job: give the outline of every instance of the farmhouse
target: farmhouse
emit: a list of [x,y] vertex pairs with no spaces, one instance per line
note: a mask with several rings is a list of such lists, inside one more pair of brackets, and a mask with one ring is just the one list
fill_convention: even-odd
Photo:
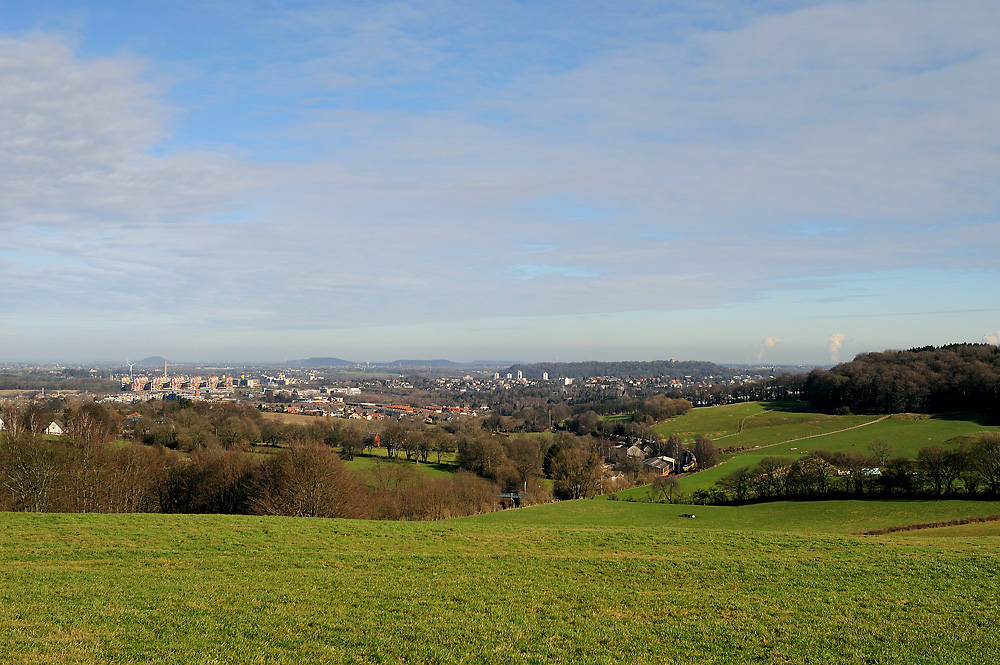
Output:
[[56,435],[61,435],[65,433],[65,428],[63,424],[57,420],[53,420],[45,429],[44,432],[45,434]]

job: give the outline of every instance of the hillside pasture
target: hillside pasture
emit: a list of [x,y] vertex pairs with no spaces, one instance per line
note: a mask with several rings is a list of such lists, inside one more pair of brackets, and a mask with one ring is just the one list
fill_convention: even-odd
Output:
[[[318,416],[312,415],[265,411],[260,414],[266,419],[278,421],[287,425],[309,425],[318,422],[329,422],[328,418],[324,416]],[[338,419],[336,422],[341,423],[343,420]]]
[[697,434],[713,439],[735,435],[739,432],[741,422],[748,418],[757,416],[768,409],[763,402],[751,402],[731,405],[695,408],[686,413],[655,424],[651,429],[665,439],[674,434],[679,435],[684,442],[693,442]]
[[[775,532],[809,534],[853,534],[871,530],[973,517],[985,517],[1000,514],[1000,502],[989,501],[935,500],[860,501],[854,500],[785,502],[774,502],[734,506],[697,506],[681,504],[658,504],[617,501],[583,500],[540,505],[525,509],[456,519],[460,523],[485,523],[494,524],[604,529],[615,529],[626,523],[629,527],[659,528],[671,531]],[[985,528],[983,534],[1000,536],[1000,521]],[[681,514],[696,514],[696,519],[682,518]]]
[[974,433],[986,431],[1000,431],[998,427],[984,425],[975,420],[961,420],[954,418],[915,417],[907,415],[896,415],[876,422],[867,417],[870,424],[859,426],[850,424],[855,417],[848,416],[834,417],[845,419],[837,421],[848,428],[794,441],[803,430],[797,425],[770,428],[770,437],[781,439],[783,443],[752,448],[726,458],[723,463],[713,468],[682,477],[682,489],[687,492],[711,488],[719,478],[739,468],[754,466],[766,457],[780,457],[792,460],[806,456],[815,451],[850,452],[868,455],[871,444],[877,439],[885,439],[893,447],[893,455],[915,459],[920,449],[929,445],[940,445],[946,448],[958,446]]
[[[382,456],[358,455],[352,460],[343,462],[346,468],[356,471],[373,469],[381,465],[391,464],[398,465],[413,469],[415,472],[426,475],[432,478],[451,478],[458,467],[454,464],[444,463],[440,464],[432,463],[423,463]],[[431,460],[436,459],[436,455],[432,454]],[[441,456],[443,460],[449,456]],[[454,454],[448,455],[454,459]]]
[[924,531],[882,536],[848,536],[847,531],[894,521],[963,515],[996,507],[984,502],[889,505],[882,514],[872,503],[826,502],[699,510],[697,519],[680,518],[678,506],[576,501],[445,522],[414,523],[224,516],[3,514],[0,547],[0,640],[3,663],[109,662],[224,663],[645,663],[768,662],[795,663],[979,663],[1000,661],[1000,633],[988,628],[1000,621],[1000,564],[996,523],[973,526],[993,529],[959,537],[939,537]]

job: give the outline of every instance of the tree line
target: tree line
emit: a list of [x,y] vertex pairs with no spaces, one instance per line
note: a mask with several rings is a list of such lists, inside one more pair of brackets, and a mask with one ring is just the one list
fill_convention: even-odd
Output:
[[812,407],[825,412],[884,413],[914,412],[937,413],[959,411],[995,413],[1000,409],[1000,347],[986,344],[957,344],[940,347],[926,347],[907,350],[860,354],[853,361],[840,364],[829,370],[812,370],[803,384],[804,395]]
[[715,376],[724,376],[728,370],[720,365],[705,361],[691,361],[659,360],[657,361],[618,361],[558,362],[523,364],[516,364],[500,372],[516,374],[520,370],[526,378],[540,380],[546,371],[551,379],[562,377],[577,378],[600,377],[635,378],[660,377],[675,379],[681,379],[689,376],[699,379]]
[[[541,436],[512,435],[495,431],[487,419],[457,418],[431,427],[412,421],[358,424],[340,419],[315,418],[305,424],[290,424],[267,418],[249,406],[178,401],[156,401],[138,405],[128,415],[94,402],[74,404],[56,413],[51,405],[7,406],[3,416],[5,427],[0,434],[0,510],[63,512],[129,512],[271,514],[386,519],[431,519],[477,513],[497,508],[501,492],[518,492],[521,504],[590,497],[603,490],[604,459],[612,457],[617,442],[597,430]],[[453,459],[459,470],[446,478],[434,478],[401,461],[439,463]],[[343,462],[381,449],[374,469],[351,470]],[[55,439],[40,433],[56,414],[66,423],[66,434]],[[641,469],[635,459],[626,458],[617,466],[636,482]],[[649,408],[685,410],[690,404],[659,402]],[[656,452],[666,450],[656,438]]]
[[224,439],[200,445],[187,452],[162,445],[120,440],[123,417],[115,411],[94,403],[84,403],[66,415],[66,434],[51,441],[40,434],[44,421],[29,409],[9,406],[3,412],[4,427],[0,434],[0,510],[50,512],[107,512],[213,513],[390,519],[438,519],[489,511],[497,508],[498,485],[468,472],[459,471],[449,478],[432,478],[406,466],[388,463],[363,471],[347,470],[338,451],[305,428],[270,455],[249,454],[245,445],[223,446]]

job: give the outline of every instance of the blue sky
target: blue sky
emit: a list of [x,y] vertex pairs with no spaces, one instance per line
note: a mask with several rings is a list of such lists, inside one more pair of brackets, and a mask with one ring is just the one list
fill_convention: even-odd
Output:
[[407,357],[544,360],[695,358],[721,362],[828,363],[865,351],[957,342],[1000,342],[1000,6],[994,1],[948,3],[902,0],[831,2],[148,2],[43,2],[0,5],[0,360],[136,358],[156,354],[175,360],[277,360],[323,355],[373,361]]

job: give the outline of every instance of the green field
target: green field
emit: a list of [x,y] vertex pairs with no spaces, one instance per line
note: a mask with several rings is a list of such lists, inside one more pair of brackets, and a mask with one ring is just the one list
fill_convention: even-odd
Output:
[[756,663],[983,663],[1000,661],[1000,604],[1000,522],[878,536],[850,535],[871,528],[1000,512],[999,504],[986,502],[824,502],[696,509],[697,519],[680,518],[678,506],[584,500],[436,523],[385,523],[336,520],[216,516],[0,514],[0,663]]
[[[778,402],[750,403],[695,409],[688,413],[657,424],[653,427],[662,437],[676,433],[690,443],[698,433],[713,438],[720,449],[743,448],[739,452],[722,456],[724,463],[714,468],[689,475],[682,479],[682,489],[686,492],[711,488],[723,476],[741,467],[755,466],[762,458],[771,456],[797,459],[817,450],[852,452],[864,454],[875,439],[886,439],[893,448],[893,455],[914,459],[921,448],[928,445],[957,446],[975,432],[1000,430],[998,426],[967,416],[932,417],[906,414],[884,418],[872,416],[835,416],[804,411],[796,403]],[[618,493],[623,498],[645,499],[648,495],[648,487],[642,487]]]
[[396,464],[409,467],[420,473],[425,474],[433,478],[450,478],[458,468],[455,464],[444,463],[448,457],[454,458],[454,454],[442,456],[442,464],[436,464],[436,454],[431,454],[431,463],[420,463],[403,459],[390,459],[383,453],[382,455],[364,456],[360,455],[349,461],[344,462],[345,467],[352,470],[370,469],[382,464]]
[[798,404],[787,402],[753,402],[753,403],[701,408],[654,425],[653,430],[665,438],[677,433],[685,442],[692,442],[696,435],[700,434],[714,440],[721,449],[770,445],[783,441],[826,434],[851,427],[862,426],[878,419],[874,416],[838,416],[802,411]]

